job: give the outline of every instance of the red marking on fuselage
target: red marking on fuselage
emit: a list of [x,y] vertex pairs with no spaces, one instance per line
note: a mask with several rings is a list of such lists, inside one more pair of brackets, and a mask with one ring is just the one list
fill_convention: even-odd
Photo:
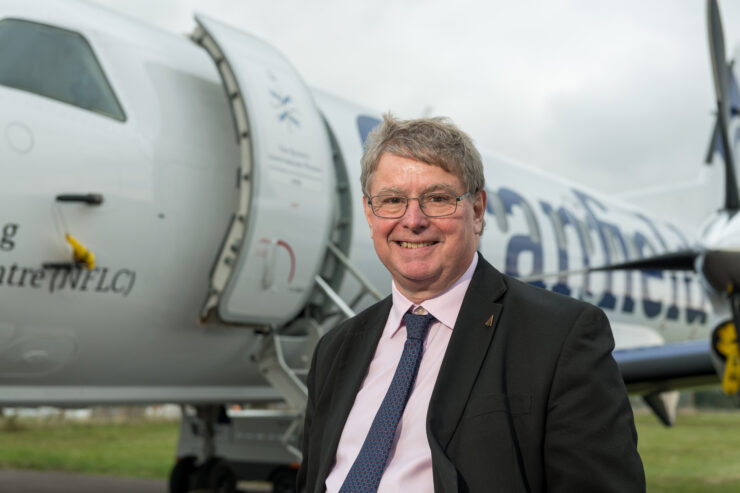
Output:
[[287,251],[290,257],[291,264],[290,265],[290,271],[288,279],[288,283],[292,282],[294,276],[296,264],[295,255],[292,248],[289,244],[282,240],[278,240],[276,245],[284,247]]

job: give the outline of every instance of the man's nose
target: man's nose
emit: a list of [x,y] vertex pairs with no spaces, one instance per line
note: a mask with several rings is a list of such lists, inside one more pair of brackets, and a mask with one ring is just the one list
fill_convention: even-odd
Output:
[[429,223],[429,219],[422,210],[418,199],[409,199],[408,206],[406,212],[402,218],[403,224],[407,227],[416,228],[425,226]]

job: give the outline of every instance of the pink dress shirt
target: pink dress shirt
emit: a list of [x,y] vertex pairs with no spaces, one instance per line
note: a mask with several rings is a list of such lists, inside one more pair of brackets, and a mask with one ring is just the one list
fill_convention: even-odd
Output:
[[[426,421],[428,405],[447,346],[467,289],[478,261],[477,252],[469,268],[448,290],[436,297],[422,302],[421,306],[435,317],[425,341],[423,355],[415,383],[396,432],[384,473],[380,482],[378,492],[433,492],[432,460],[426,434]],[[406,330],[401,330],[403,314],[418,307],[401,294],[393,282],[392,289],[393,305],[362,386],[357,395],[344,427],[337,449],[334,466],[326,480],[326,492],[331,493],[338,492],[360,450],[374,418],[389,387],[402,353],[406,338]]]

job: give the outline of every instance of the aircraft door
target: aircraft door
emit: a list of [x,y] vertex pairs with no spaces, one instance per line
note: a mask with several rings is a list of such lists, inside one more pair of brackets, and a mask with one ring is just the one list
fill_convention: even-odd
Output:
[[215,314],[223,322],[249,325],[282,324],[293,318],[305,305],[314,288],[316,276],[324,260],[332,223],[332,210],[335,192],[335,179],[329,139],[311,93],[289,62],[272,47],[257,38],[202,15],[195,15],[199,25],[192,38],[207,50],[215,60],[231,103],[240,150],[239,187],[239,203],[212,272],[210,293],[202,310],[202,318],[210,320]]

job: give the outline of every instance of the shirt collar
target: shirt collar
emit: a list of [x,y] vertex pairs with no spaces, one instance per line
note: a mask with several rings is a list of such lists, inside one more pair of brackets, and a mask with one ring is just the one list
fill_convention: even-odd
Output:
[[[473,275],[478,262],[478,254],[475,252],[472,262],[463,275],[455,281],[452,286],[442,293],[435,297],[424,301],[420,304],[437,320],[450,329],[454,327],[458,315],[461,308],[463,299]],[[393,303],[383,337],[392,338],[401,326],[403,315],[419,306],[407,299],[398,289],[394,281],[392,284],[392,297]]]

